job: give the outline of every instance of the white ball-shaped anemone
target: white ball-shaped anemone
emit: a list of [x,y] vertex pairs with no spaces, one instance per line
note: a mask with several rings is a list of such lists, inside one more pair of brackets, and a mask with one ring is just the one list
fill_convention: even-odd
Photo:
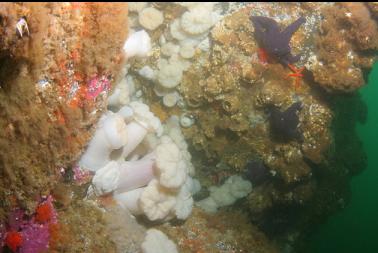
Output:
[[172,37],[178,40],[183,40],[187,38],[187,36],[184,31],[183,31],[181,27],[180,20],[177,19],[173,21],[170,26],[170,33]]
[[149,30],[153,30],[155,29],[163,23],[164,19],[163,13],[153,7],[149,7],[144,9],[139,13],[139,23],[145,28]]
[[92,183],[94,187],[94,190],[97,195],[102,195],[106,193],[110,192],[116,189],[117,187],[118,182],[120,174],[119,167],[118,163],[115,161],[111,161],[103,167],[96,171],[96,173],[92,180]]
[[180,51],[180,47],[177,45],[171,42],[167,42],[169,43],[165,43],[161,48],[161,53],[166,56],[173,56],[171,55],[176,54]]
[[158,230],[154,229],[149,229],[148,231],[147,229],[146,237],[141,246],[142,252],[143,253],[177,253],[178,251],[176,246],[174,242],[170,240],[169,239],[165,234]]
[[195,53],[195,49],[193,45],[191,44],[193,43],[182,43],[182,45],[180,47],[180,56],[186,59],[192,58],[193,57]]
[[162,67],[158,73],[158,78],[159,84],[165,88],[173,88],[177,86],[181,81],[183,73],[182,68],[178,67],[174,65],[168,64],[169,65],[162,66]]
[[203,33],[209,30],[214,23],[213,16],[212,12],[204,8],[197,8],[194,10],[185,12],[181,18],[181,27],[183,31],[189,34],[195,35]]
[[192,180],[189,176],[182,187],[181,187],[177,196],[175,209],[174,210],[175,216],[179,219],[180,219],[184,220],[188,218],[192,211],[194,201],[192,197],[192,195],[193,185]]
[[187,165],[184,160],[181,152],[177,145],[167,136],[168,141],[165,143],[162,142],[155,150],[156,156],[156,168],[159,179],[159,183],[165,187],[170,188],[178,188],[182,186],[185,181],[187,177]]
[[148,218],[148,219],[152,221],[159,220],[166,218],[170,214],[171,210],[175,207],[176,203],[176,196],[166,189],[159,185],[158,180],[153,179],[144,190],[141,195],[139,200],[139,204],[140,208],[143,212]]
[[129,105],[132,110],[133,110],[132,121],[126,125],[128,141],[126,145],[122,148],[122,153],[118,159],[125,159],[142,141],[147,134],[147,133],[152,132],[156,133],[159,137],[162,133],[162,128],[160,120],[150,111],[147,105],[137,101],[132,101]]
[[163,102],[164,106],[168,107],[172,107],[175,106],[179,99],[180,98],[178,93],[176,92],[170,92],[172,93],[165,94],[163,97]]
[[186,9],[191,9],[196,8],[201,4],[203,3],[199,2],[179,2],[178,4],[182,6],[188,8]]
[[180,5],[187,8],[187,9],[192,10],[199,8],[205,8],[209,10],[212,10],[215,4],[214,2],[180,2],[179,5]]
[[158,84],[154,85],[154,86],[153,90],[156,96],[157,95],[159,97],[163,97],[167,94],[172,92],[172,89],[165,88]]
[[186,71],[191,66],[191,62],[189,60],[185,59],[178,54],[175,54],[170,57],[168,62],[172,65],[182,69],[182,71]]
[[252,184],[248,181],[241,178],[243,177],[236,175],[232,175],[234,176],[229,177],[223,185],[219,186],[213,186],[209,187],[210,195],[209,197],[197,202],[197,205],[209,213],[216,212],[218,208],[234,204],[237,199],[245,197],[252,191]]
[[151,40],[147,32],[143,30],[141,30],[130,35],[129,37],[126,41],[123,47],[124,52],[125,50],[126,56],[127,58],[134,57],[134,56],[139,57],[144,57],[148,55],[148,54],[151,50]]
[[156,76],[155,71],[149,66],[147,65],[138,70],[138,74],[144,78],[148,80],[155,80]]
[[147,3],[145,2],[129,2],[128,4],[128,8],[129,12],[139,12],[143,10],[147,5]]
[[123,78],[116,86],[112,93],[108,98],[108,105],[111,106],[116,107],[124,105],[130,102],[130,97],[133,93],[133,87],[132,83],[128,82],[126,78]]
[[185,113],[180,116],[180,125],[185,128],[188,128],[192,126],[195,122],[194,118],[190,115],[189,115],[186,113]]

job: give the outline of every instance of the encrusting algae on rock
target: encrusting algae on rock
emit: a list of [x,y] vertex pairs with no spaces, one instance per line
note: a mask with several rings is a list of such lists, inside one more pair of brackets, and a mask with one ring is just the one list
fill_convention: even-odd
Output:
[[[156,43],[151,57],[131,65],[129,74],[153,108],[164,108],[164,113],[159,113],[164,119],[171,114],[183,117],[182,131],[189,142],[197,175],[203,187],[197,199],[205,199],[209,194],[205,187],[219,186],[235,173],[243,173],[247,170],[249,161],[258,159],[263,162],[269,173],[268,179],[251,192],[249,201],[245,207],[258,217],[255,221],[268,233],[276,220],[271,218],[276,214],[283,215],[295,206],[313,205],[328,186],[317,170],[330,162],[334,146],[334,134],[331,126],[334,119],[332,96],[338,92],[352,92],[364,84],[363,75],[353,75],[355,68],[369,69],[375,59],[368,48],[374,49],[375,23],[367,13],[365,4],[321,4],[251,3],[226,15],[211,29],[206,45],[206,38],[198,46],[188,68],[182,59],[176,62],[183,66],[173,87],[184,100],[169,108],[158,100],[165,95],[164,90],[153,88],[162,84],[165,80],[146,79],[137,72],[146,65],[153,70],[160,71],[162,65],[171,63],[179,50],[189,31],[178,22],[166,20],[170,29],[153,31]],[[255,27],[249,18],[259,16],[275,21],[281,32],[294,23],[290,29],[292,37],[279,47],[289,48],[290,56],[284,62],[280,61],[280,54],[262,52],[263,43],[257,41]],[[314,211],[299,208],[301,217],[313,217],[296,228],[300,230],[315,220],[313,212],[320,212],[324,218],[330,212],[325,202]],[[339,58],[331,47],[327,52],[326,48],[338,45],[355,50],[341,53]],[[365,27],[358,32],[355,24],[363,22]],[[340,73],[334,67],[334,61],[344,74],[339,78]],[[335,32],[343,33],[325,42]],[[181,12],[174,12],[173,16],[178,21]],[[364,42],[361,34],[366,34],[370,39]],[[288,138],[281,138],[280,133],[283,129]],[[293,105],[300,105],[300,109],[290,110]],[[345,186],[337,192],[345,194]],[[367,14],[364,20],[360,19],[362,13]],[[184,6],[190,11],[196,7]],[[283,205],[282,214],[278,211]],[[283,124],[277,126],[281,119]],[[347,56],[349,61],[342,60]]]
[[[0,219],[0,251],[25,252],[141,252],[145,253],[168,252],[292,252],[304,248],[308,232],[347,202],[350,176],[365,167],[365,156],[352,126],[336,130],[347,119],[347,109],[354,121],[360,106],[356,98],[346,107],[338,93],[353,93],[365,83],[364,74],[373,64],[378,40],[376,4],[370,3],[150,3],[0,3],[0,127],[5,130],[0,134]],[[353,154],[347,149],[349,145],[361,150]]]
[[325,18],[315,39],[316,51],[315,55],[316,61],[310,68],[311,72],[313,73],[315,82],[322,87],[331,92],[352,92],[365,84],[364,75],[364,71],[371,68],[376,58],[374,51],[378,50],[378,26],[375,20],[372,18],[368,8],[364,3],[338,3],[324,9],[322,14]]
[[[48,218],[50,210],[48,206],[38,206],[37,198],[42,195],[49,195],[57,183],[62,180],[61,174],[68,171],[71,163],[77,159],[90,137],[94,125],[103,109],[106,95],[113,81],[117,80],[123,58],[122,47],[127,35],[127,4],[117,3],[110,4],[98,3],[1,3],[0,8],[1,23],[0,28],[1,37],[0,44],[1,55],[0,112],[0,126],[3,130],[0,135],[0,147],[1,201],[0,216],[2,220],[15,208],[22,208],[27,215],[31,215],[37,207],[36,221],[43,222]],[[70,230],[79,223],[71,222],[69,216],[65,225]],[[106,79],[106,86],[93,82],[93,78]],[[87,218],[87,214],[77,210],[76,215],[83,221]],[[79,240],[77,245],[84,242]]]

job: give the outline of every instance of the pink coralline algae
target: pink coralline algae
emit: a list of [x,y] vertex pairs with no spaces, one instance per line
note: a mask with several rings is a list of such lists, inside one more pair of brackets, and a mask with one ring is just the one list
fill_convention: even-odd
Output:
[[89,171],[81,168],[80,166],[76,165],[75,165],[72,170],[73,170],[73,177],[75,184],[80,185],[82,185],[87,183],[90,181],[91,181],[93,175],[94,174]]
[[1,245],[0,252],[2,252],[6,244],[9,249],[9,243],[5,238],[12,233],[18,233],[22,239],[21,245],[17,245],[17,249],[14,247],[11,251],[22,253],[32,253],[47,252],[50,237],[49,226],[57,223],[57,214],[52,203],[53,199],[52,196],[49,196],[41,201],[36,210],[36,213],[30,217],[26,216],[23,210],[19,209],[14,210],[8,217],[7,223],[0,225],[0,233]]
[[3,251],[3,248],[5,243],[6,231],[7,233],[6,228],[4,223],[0,223],[0,253],[4,252]]
[[95,99],[101,92],[105,91],[109,91],[110,87],[110,82],[108,78],[104,75],[100,77],[98,77],[96,76],[89,81],[87,88],[86,98],[89,99]]
[[30,223],[22,230],[22,234],[23,238],[24,238],[23,243],[20,249],[20,253],[34,253],[45,252],[48,248],[49,236],[49,228],[48,224],[42,224]]
[[24,218],[25,214],[23,210],[19,209],[15,209],[8,217],[8,225],[10,228],[11,229],[17,231],[22,227],[25,221]]

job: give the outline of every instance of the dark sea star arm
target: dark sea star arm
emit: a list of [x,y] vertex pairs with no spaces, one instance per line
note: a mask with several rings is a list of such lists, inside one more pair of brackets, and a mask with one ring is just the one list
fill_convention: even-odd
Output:
[[277,22],[273,19],[267,17],[261,16],[251,16],[250,19],[254,24],[262,27],[266,29],[270,28],[277,29],[278,31],[278,26]]
[[298,61],[299,61],[300,57],[300,55],[295,55],[295,56],[290,53],[289,55],[285,56],[285,58],[280,61],[286,65],[289,64],[292,64]]
[[284,113],[287,113],[289,115],[295,115],[297,112],[298,111],[302,108],[302,103],[300,102],[296,102],[292,104]]
[[262,38],[268,31],[271,32],[276,32],[278,35],[279,31],[279,27],[276,21],[270,18],[265,17],[261,16],[251,16],[250,19],[254,26],[255,30],[255,34],[262,40],[264,39]]
[[301,17],[287,27],[285,29],[282,33],[281,31],[281,37],[284,38],[285,42],[286,40],[288,44],[292,36],[306,20],[304,17]]

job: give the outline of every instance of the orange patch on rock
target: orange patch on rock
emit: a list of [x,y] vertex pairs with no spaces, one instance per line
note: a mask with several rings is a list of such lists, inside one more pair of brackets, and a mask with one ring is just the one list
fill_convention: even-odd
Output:
[[9,233],[8,231],[5,241],[6,245],[14,252],[16,252],[17,248],[20,247],[23,241],[23,239],[21,233],[14,231],[10,231]]
[[38,207],[37,206],[35,218],[37,222],[44,223],[50,220],[52,216],[53,211],[52,208],[48,202],[40,204]]

